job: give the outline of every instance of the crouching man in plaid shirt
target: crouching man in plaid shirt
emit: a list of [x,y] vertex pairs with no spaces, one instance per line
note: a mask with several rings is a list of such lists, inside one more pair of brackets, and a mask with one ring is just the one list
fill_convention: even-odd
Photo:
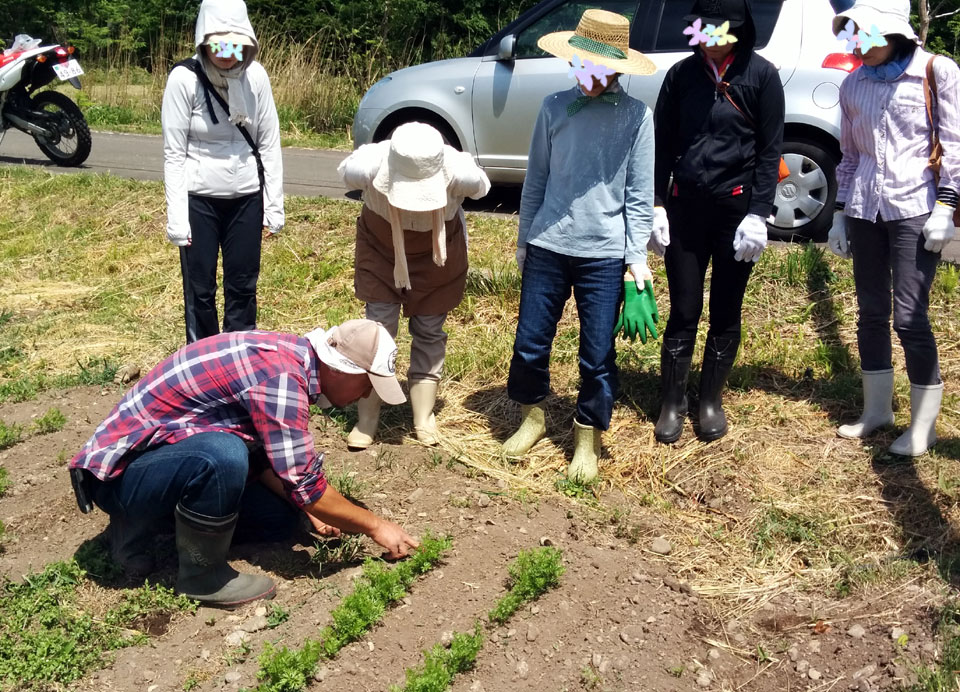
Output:
[[303,336],[257,331],[224,333],[189,344],[160,363],[128,392],[69,465],[82,510],[91,511],[94,503],[109,514],[112,556],[132,575],[144,576],[154,569],[150,544],[160,524],[174,516],[179,564],[176,591],[211,605],[230,606],[275,595],[275,585],[270,577],[237,573],[227,564],[226,555],[235,534],[249,540],[281,540],[294,532],[301,507],[319,532],[338,536],[340,531],[366,534],[397,559],[419,544],[399,526],[353,504],[325,481],[322,454],[317,454],[309,429],[309,404],[345,406],[374,391],[389,405],[406,401],[394,372],[396,345],[384,327],[370,320],[352,320],[329,330],[317,329]]

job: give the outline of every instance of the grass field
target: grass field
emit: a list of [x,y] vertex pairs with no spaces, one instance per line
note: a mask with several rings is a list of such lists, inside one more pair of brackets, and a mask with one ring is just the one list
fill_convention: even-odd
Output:
[[[946,390],[936,449],[912,465],[899,463],[883,451],[897,433],[892,429],[862,444],[836,438],[836,424],[856,416],[860,398],[851,266],[812,246],[770,247],[757,266],[746,297],[743,342],[726,401],[732,432],[718,443],[702,444],[687,432],[677,445],[659,446],[652,437],[658,406],[659,342],[620,344],[621,392],[610,431],[604,435],[601,484],[592,488],[572,487],[561,480],[572,447],[571,423],[578,381],[576,313],[569,304],[555,342],[548,416],[551,439],[538,445],[524,464],[511,465],[500,457],[497,446],[516,424],[518,411],[504,394],[519,293],[519,277],[512,259],[516,225],[510,218],[469,217],[471,270],[466,299],[450,316],[447,366],[438,415],[446,452],[523,492],[564,492],[588,503],[625,498],[611,516],[627,536],[656,532],[671,539],[676,570],[723,614],[750,612],[782,592],[810,590],[841,596],[874,588],[890,589],[924,574],[954,586],[960,578],[957,501],[960,497],[958,314],[960,275],[955,267],[942,266],[932,294],[931,315],[939,341]],[[182,300],[177,250],[165,242],[162,186],[102,176],[55,176],[26,169],[0,169],[0,273],[0,390],[30,396],[17,382],[52,382],[87,370],[136,362],[146,369],[182,344]],[[288,224],[282,235],[265,245],[259,291],[261,328],[301,332],[363,314],[352,290],[352,245],[357,203],[292,197],[287,200]],[[899,349],[895,345],[897,424],[909,421],[908,386]],[[384,432],[408,431],[409,410],[405,405],[384,413]],[[662,317],[668,313],[662,262],[652,261]],[[408,336],[401,327],[401,372],[407,363]]]

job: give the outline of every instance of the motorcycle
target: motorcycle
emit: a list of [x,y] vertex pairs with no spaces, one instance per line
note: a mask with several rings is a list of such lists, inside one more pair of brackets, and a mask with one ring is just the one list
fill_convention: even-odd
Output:
[[40,40],[21,35],[17,36],[12,47],[0,56],[0,141],[11,126],[33,137],[41,151],[54,163],[61,166],[80,166],[90,154],[92,140],[89,128],[80,108],[66,95],[53,90],[38,91],[56,79],[68,82],[77,89],[81,88],[79,77],[84,72],[76,58],[77,52],[73,46],[40,45]]

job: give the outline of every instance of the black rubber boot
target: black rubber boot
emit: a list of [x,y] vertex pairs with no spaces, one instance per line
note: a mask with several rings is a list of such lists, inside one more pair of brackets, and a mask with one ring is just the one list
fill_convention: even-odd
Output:
[[158,528],[155,522],[146,522],[112,514],[108,528],[108,536],[113,561],[122,567],[126,576],[135,579],[142,579],[154,571],[155,565],[153,547]]
[[707,335],[700,381],[699,417],[698,434],[702,440],[711,441],[722,437],[728,432],[728,425],[722,406],[722,395],[725,384],[735,359],[740,340]]
[[179,568],[176,586],[177,592],[210,606],[231,607],[255,600],[272,598],[276,591],[275,583],[269,577],[239,573],[227,563],[226,557],[237,522],[237,513],[223,518],[209,517],[195,513],[178,504],[175,510],[176,530],[176,543],[179,559]]
[[661,396],[662,402],[660,414],[655,427],[655,438],[659,443],[674,443],[682,434],[684,419],[688,411],[688,404],[686,392],[687,381],[694,344],[694,339],[664,338],[661,347]]

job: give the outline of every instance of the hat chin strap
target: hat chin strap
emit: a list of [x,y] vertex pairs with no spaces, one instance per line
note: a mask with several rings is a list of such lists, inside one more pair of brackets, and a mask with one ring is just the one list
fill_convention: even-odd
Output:
[[394,275],[395,287],[401,289],[412,289],[405,252],[405,246],[399,211],[393,204],[388,203],[395,259],[394,266]]
[[[394,276],[395,288],[412,289],[405,250],[405,244],[399,209],[392,204],[388,204],[394,253],[395,257],[394,266]],[[444,267],[447,259],[444,208],[431,211],[432,222],[433,261],[439,267]]]
[[436,265],[440,267],[444,266],[447,258],[446,249],[446,240],[445,225],[443,209],[437,209],[432,212],[433,226],[433,260]]

